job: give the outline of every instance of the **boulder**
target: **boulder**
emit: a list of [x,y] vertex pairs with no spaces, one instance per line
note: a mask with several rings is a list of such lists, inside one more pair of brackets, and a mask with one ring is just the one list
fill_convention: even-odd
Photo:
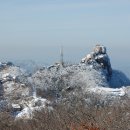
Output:
[[102,68],[107,70],[107,75],[110,76],[112,75],[112,70],[110,61],[109,57],[106,52],[106,47],[105,47],[102,45],[96,45],[94,49],[94,51],[89,54],[87,54],[87,56],[81,60],[81,63],[86,63],[92,65],[94,65],[96,61],[101,67],[102,67]]

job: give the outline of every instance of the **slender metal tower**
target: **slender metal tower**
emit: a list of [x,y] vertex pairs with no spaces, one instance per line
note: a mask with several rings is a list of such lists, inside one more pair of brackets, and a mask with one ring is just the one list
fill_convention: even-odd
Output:
[[61,46],[60,53],[60,63],[63,67],[64,64],[63,57],[63,46]]

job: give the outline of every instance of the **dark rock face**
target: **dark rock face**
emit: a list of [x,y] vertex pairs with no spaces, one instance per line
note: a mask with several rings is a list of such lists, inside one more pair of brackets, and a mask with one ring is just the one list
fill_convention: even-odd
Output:
[[99,64],[103,69],[106,69],[108,76],[111,76],[112,74],[112,70],[110,60],[108,55],[107,54],[106,47],[102,45],[96,45],[94,48],[94,49],[91,53],[86,55],[86,57],[84,57],[81,61],[81,63],[91,64],[93,66],[95,62]]
[[110,81],[109,79],[109,83],[110,87],[115,88],[119,88],[123,86],[125,87],[126,86],[130,86],[130,81],[126,75],[122,72],[117,70],[113,70],[113,76],[112,74]]

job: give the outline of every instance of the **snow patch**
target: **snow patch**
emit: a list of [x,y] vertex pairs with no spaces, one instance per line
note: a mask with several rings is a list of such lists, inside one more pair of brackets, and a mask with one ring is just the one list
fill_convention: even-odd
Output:
[[34,116],[34,112],[36,111],[39,111],[47,106],[45,105],[51,103],[47,100],[42,98],[34,97],[30,100],[28,101],[23,101],[21,102],[21,106],[23,106],[24,107],[22,111],[17,111],[15,114],[15,118],[18,119],[30,119]]
[[120,88],[116,88],[102,87],[97,87],[93,88],[89,88],[89,91],[92,92],[103,95],[107,95],[106,96],[108,95],[113,96],[124,96],[126,94],[125,89],[125,87]]

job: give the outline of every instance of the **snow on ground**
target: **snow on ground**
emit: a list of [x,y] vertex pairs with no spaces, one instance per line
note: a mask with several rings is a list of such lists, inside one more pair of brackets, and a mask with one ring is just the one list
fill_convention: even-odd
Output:
[[46,107],[46,105],[50,103],[49,101],[43,98],[33,97],[31,97],[33,98],[28,101],[23,101],[25,100],[21,101],[20,105],[22,105],[23,109],[22,111],[16,111],[14,114],[16,119],[30,119],[34,116],[34,112],[40,111],[42,109]]
[[12,76],[13,77],[17,77],[17,76],[25,74],[25,71],[22,69],[18,67],[14,66],[10,66],[6,68],[1,71],[0,72],[0,78],[4,77],[8,75]]
[[16,83],[12,81],[7,81],[7,82],[3,84],[3,91],[4,91],[3,95],[7,98],[7,97],[12,98],[17,98],[15,99],[23,97],[27,97],[31,95],[32,95],[32,88],[29,86],[24,85],[26,84]]
[[102,87],[96,87],[94,88],[89,88],[88,91],[92,92],[103,95],[108,96],[108,95],[111,96],[124,96],[126,94],[125,89],[125,87],[120,88],[116,88]]
[[[71,98],[71,94],[73,93],[78,94],[76,93],[78,90],[78,93],[82,92],[87,94],[88,92],[96,94],[102,95],[103,99],[108,99],[104,97],[108,97],[114,99],[113,97],[121,97],[126,95],[130,98],[130,81],[122,72],[115,70],[113,70],[113,74],[111,78],[107,79],[107,77],[106,72],[97,65],[97,63],[95,67],[86,65],[87,64],[77,64],[73,65],[69,65],[65,67],[61,67],[56,65],[53,66],[48,68],[40,69],[38,71],[31,75],[26,75],[24,71],[18,67],[14,66],[8,66],[0,70],[0,77],[2,80],[5,79],[2,83],[0,87],[4,92],[2,96],[6,99],[7,99],[8,103],[6,102],[0,102],[2,106],[1,108],[11,103],[12,104],[13,114],[16,118],[17,119],[29,119],[33,117],[35,111],[40,111],[40,110],[45,108],[50,109],[50,102],[46,99],[48,95],[51,96],[52,100],[50,101],[56,101],[59,96],[63,101],[65,97],[66,98]],[[44,98],[36,97],[36,91],[39,90],[39,89],[44,92]],[[18,79],[16,78],[10,78],[13,77],[18,77]]]
[[53,68],[49,70],[46,69],[41,71],[38,71],[32,76],[35,86],[41,89],[42,90],[46,90],[50,88],[52,90],[55,86],[58,90],[60,88],[61,92],[63,90],[68,90],[66,89],[71,88],[73,92],[74,90],[75,89],[79,87],[86,93],[88,90],[92,92],[104,94],[114,96],[121,96],[125,95],[125,93],[127,86],[130,86],[130,81],[125,75],[125,74],[120,71],[114,70],[113,69],[113,74],[112,76],[108,78],[106,75],[106,72],[101,69],[95,69],[90,66],[87,66],[83,64],[79,64],[81,65],[75,65],[69,66],[62,68],[60,68],[57,70]]

